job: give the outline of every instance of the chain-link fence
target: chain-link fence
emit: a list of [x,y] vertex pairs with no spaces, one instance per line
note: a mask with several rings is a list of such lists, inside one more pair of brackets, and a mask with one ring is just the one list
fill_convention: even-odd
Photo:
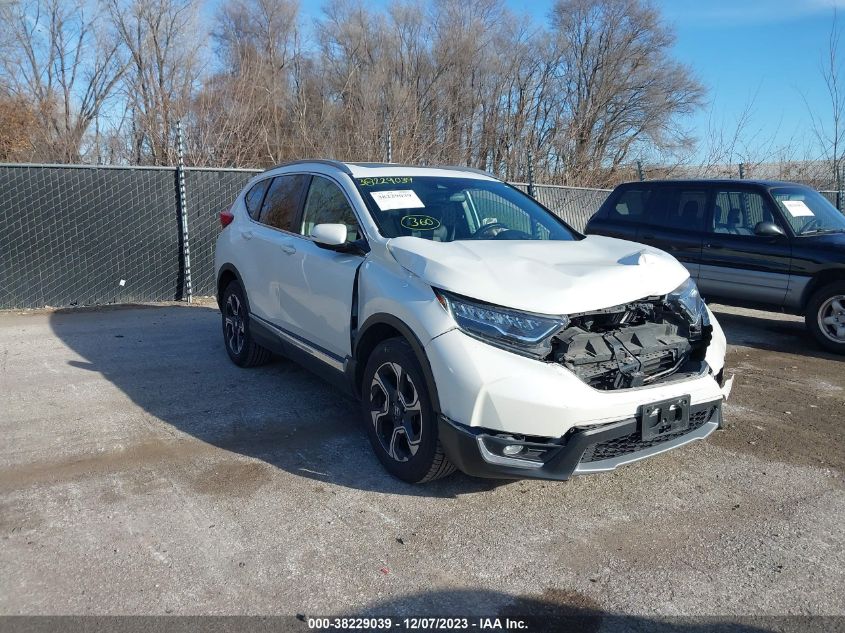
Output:
[[[178,186],[178,170],[174,167],[112,167],[72,165],[0,165],[0,309],[109,304],[182,299],[185,292],[185,263],[183,259],[182,211]],[[186,168],[184,205],[190,239],[192,288],[195,295],[214,295],[213,248],[220,229],[218,217],[257,170]],[[583,230],[587,221],[606,199],[610,190],[534,184],[534,197],[578,230]],[[821,191],[835,205],[836,191]],[[513,183],[518,189],[528,192],[527,183]],[[507,214],[508,209],[497,209],[497,214]]]
[[[181,211],[176,167],[112,167],[71,165],[0,165],[0,309],[54,307],[174,300],[184,298],[185,267],[182,255]],[[185,209],[188,219],[193,294],[202,295],[214,294],[213,246],[220,229],[218,213],[230,204],[256,170],[187,168],[185,172]],[[535,185],[535,197],[576,228],[581,230],[607,195],[608,191]],[[516,183],[525,191],[528,185]]]
[[[176,168],[4,165],[0,167],[0,308],[58,307],[182,299],[184,291],[181,222]],[[255,171],[187,169],[186,174],[187,206],[193,255],[192,266],[193,285],[197,294],[214,293],[213,247],[219,228],[218,215],[233,199]]]
[[[554,212],[576,230],[582,231],[590,217],[596,212],[608,196],[611,190],[607,189],[596,189],[560,186],[556,185],[538,185],[533,186],[535,199]],[[511,183],[527,193],[529,188],[526,183]]]

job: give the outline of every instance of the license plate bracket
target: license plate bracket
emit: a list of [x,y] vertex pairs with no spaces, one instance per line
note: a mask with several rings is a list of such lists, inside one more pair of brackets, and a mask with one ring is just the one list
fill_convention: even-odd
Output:
[[683,396],[642,406],[640,412],[641,438],[645,441],[654,440],[689,428],[690,420],[690,395]]

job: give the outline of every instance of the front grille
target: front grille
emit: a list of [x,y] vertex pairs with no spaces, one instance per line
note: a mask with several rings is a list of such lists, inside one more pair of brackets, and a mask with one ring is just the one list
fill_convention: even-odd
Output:
[[611,459],[650,448],[668,441],[678,438],[699,428],[711,420],[718,409],[718,405],[708,405],[697,410],[693,408],[690,412],[690,425],[687,429],[646,441],[642,440],[640,431],[621,437],[590,445],[585,451],[581,459],[581,463],[587,463]]

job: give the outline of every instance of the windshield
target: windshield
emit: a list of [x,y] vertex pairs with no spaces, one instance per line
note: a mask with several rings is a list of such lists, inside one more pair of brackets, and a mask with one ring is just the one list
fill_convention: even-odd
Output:
[[577,240],[577,234],[528,196],[502,182],[468,178],[406,176],[408,177],[386,177],[356,178],[355,181],[382,235],[386,237],[412,236],[436,241],[447,242],[462,240]]
[[783,215],[797,235],[808,235],[812,234],[845,232],[845,216],[822,195],[809,187],[797,186],[777,187],[770,190],[781,209]]

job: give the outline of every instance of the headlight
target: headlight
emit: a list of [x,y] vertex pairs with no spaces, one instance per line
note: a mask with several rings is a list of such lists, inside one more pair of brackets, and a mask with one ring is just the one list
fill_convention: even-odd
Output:
[[570,318],[563,316],[538,315],[474,301],[437,290],[436,293],[442,305],[450,312],[460,329],[466,333],[494,345],[519,353],[540,358],[547,356],[551,351],[550,337],[567,326]]
[[689,323],[693,326],[701,327],[710,325],[709,318],[705,303],[701,296],[695,283],[692,278],[689,278],[676,289],[667,295],[666,301],[669,306],[686,318]]

